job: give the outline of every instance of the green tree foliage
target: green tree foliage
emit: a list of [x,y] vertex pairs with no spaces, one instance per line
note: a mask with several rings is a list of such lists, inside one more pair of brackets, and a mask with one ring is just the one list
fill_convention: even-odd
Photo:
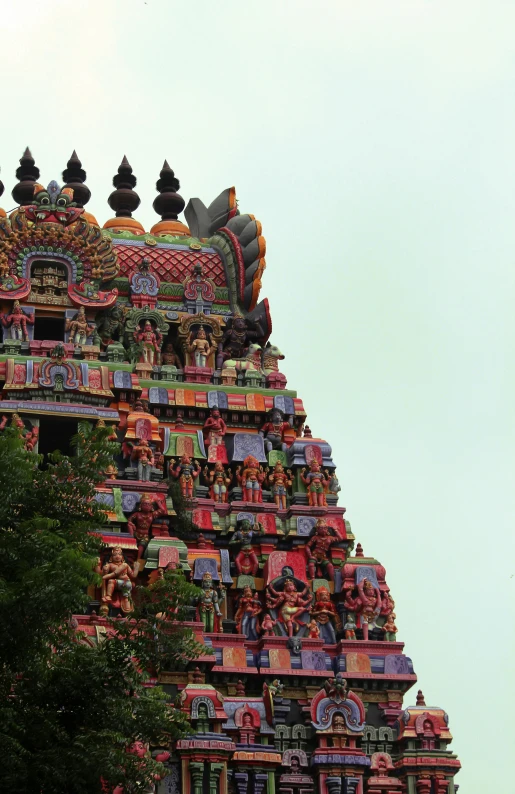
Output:
[[100,581],[93,569],[101,551],[101,540],[94,532],[107,520],[93,493],[118,446],[110,441],[108,429],[83,425],[74,441],[76,455],[69,457],[53,452],[45,469],[39,457],[26,451],[17,430],[9,427],[0,434],[0,737],[3,750],[0,771],[0,791],[26,794],[93,794],[122,785],[125,793],[144,791],[163,768],[148,752],[144,759],[126,751],[135,739],[153,747],[166,747],[170,740],[184,735],[189,728],[182,713],[169,705],[162,689],[149,686],[149,676],[156,676],[163,670],[181,669],[205,650],[181,623],[186,617],[186,607],[198,591],[178,572],[169,572],[151,586],[135,589],[135,609],[128,619],[111,619],[98,642],[79,630],[73,615],[84,613],[87,586]]

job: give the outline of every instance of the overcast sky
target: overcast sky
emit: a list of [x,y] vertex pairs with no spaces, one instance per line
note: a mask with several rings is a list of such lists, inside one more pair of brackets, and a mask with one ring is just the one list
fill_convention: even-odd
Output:
[[[26,145],[31,147],[45,183],[59,176],[74,147],[82,159],[93,195],[88,208],[103,222],[112,215],[107,203],[112,177],[125,153],[134,168],[143,205],[135,215],[147,229],[158,219],[151,207],[158,174],[165,156],[180,178],[183,197],[200,196],[207,204],[224,188],[235,184],[241,210],[260,218],[267,241],[267,264],[262,293],[270,298],[274,327],[272,339],[286,354],[283,371],[303,399],[312,431],[331,442],[351,526],[366,553],[382,561],[396,604],[397,623],[428,703],[445,707],[464,768],[457,779],[464,794],[507,791],[513,739],[513,665],[515,378],[513,309],[515,301],[515,3],[511,0],[322,0],[199,1],[151,0],[4,1],[0,21],[1,102],[0,163],[6,190],[0,204],[11,210],[15,168]],[[404,702],[415,703],[416,686]]]

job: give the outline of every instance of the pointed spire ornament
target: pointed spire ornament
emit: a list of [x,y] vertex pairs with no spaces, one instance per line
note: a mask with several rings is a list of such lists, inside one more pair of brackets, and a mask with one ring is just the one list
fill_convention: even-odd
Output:
[[178,179],[166,159],[161,170],[159,179],[155,185],[159,195],[154,199],[153,207],[157,214],[161,215],[162,220],[152,227],[151,233],[157,236],[167,235],[178,236],[190,236],[190,231],[187,226],[178,220],[178,215],[184,210],[185,202],[181,195],[177,192],[180,188],[180,184]]
[[422,690],[418,690],[417,696],[416,699],[416,706],[419,707],[426,706],[425,699]]
[[34,159],[28,146],[20,160],[20,165],[16,171],[16,176],[19,181],[12,190],[12,196],[16,203],[22,206],[26,206],[32,203],[34,186],[39,177],[40,173],[39,169],[36,167]]
[[86,173],[79,158],[75,150],[68,161],[66,169],[62,172],[62,178],[65,183],[65,187],[73,189],[74,193],[73,199],[78,207],[84,207],[91,198],[91,192],[85,183],[86,177]]
[[146,232],[141,223],[132,217],[132,212],[137,209],[140,204],[140,197],[133,188],[136,186],[137,180],[133,174],[133,170],[125,154],[116,174],[113,179],[113,184],[115,189],[108,198],[108,204],[115,212],[116,218],[111,219],[104,224],[104,228],[109,228],[116,232],[127,231],[138,236]]

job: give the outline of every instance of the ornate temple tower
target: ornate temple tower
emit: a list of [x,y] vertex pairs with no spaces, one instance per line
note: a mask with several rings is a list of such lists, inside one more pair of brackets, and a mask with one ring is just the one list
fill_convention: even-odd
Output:
[[[154,207],[159,217],[149,233],[132,215],[141,204],[131,166],[123,157],[108,202],[115,215],[101,227],[84,206],[91,198],[82,164],[74,151],[63,174],[64,188],[53,180],[45,188],[29,149],[21,159],[13,195],[19,206],[8,216],[0,210],[1,426],[13,421],[21,427],[27,447],[45,455],[57,448],[66,453],[79,421],[108,423],[122,447],[96,496],[106,508],[108,523],[101,530],[106,549],[102,565],[126,559],[133,578],[120,589],[116,581],[91,592],[88,614],[75,617],[96,642],[109,615],[130,615],[139,582],[153,581],[167,567],[179,568],[201,589],[188,623],[207,652],[183,672],[163,673],[160,682],[192,722],[191,734],[170,748],[167,777],[158,784],[160,794],[426,794],[454,794],[459,761],[447,748],[451,738],[446,712],[411,694],[417,677],[397,633],[395,605],[382,564],[357,545],[343,506],[330,443],[307,426],[305,407],[280,370],[284,352],[271,338],[272,324],[268,300],[259,300],[266,248],[260,222],[238,210],[234,187],[224,191],[208,206],[194,198],[185,206],[178,179],[166,161],[159,175]],[[191,533],[177,537],[178,518],[170,485],[175,483],[191,521]]]

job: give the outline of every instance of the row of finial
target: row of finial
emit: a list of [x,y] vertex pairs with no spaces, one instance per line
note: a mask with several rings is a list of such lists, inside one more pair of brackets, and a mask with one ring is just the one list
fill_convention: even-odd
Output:
[[[130,218],[140,204],[140,198],[134,189],[137,180],[125,155],[112,181],[115,189],[108,198],[108,204],[115,212],[117,218]],[[185,202],[178,192],[181,184],[165,159],[156,186],[158,193],[153,203],[153,208],[163,221],[176,221],[185,206]],[[20,160],[20,164],[16,171],[17,182],[12,191],[12,196],[17,205],[24,206],[32,204],[34,184],[38,181],[40,173],[28,146]],[[91,198],[91,192],[85,183],[86,174],[77,155],[74,150],[62,175],[66,187],[73,189],[76,206],[83,208]],[[0,180],[0,197],[3,193],[4,187]]]

